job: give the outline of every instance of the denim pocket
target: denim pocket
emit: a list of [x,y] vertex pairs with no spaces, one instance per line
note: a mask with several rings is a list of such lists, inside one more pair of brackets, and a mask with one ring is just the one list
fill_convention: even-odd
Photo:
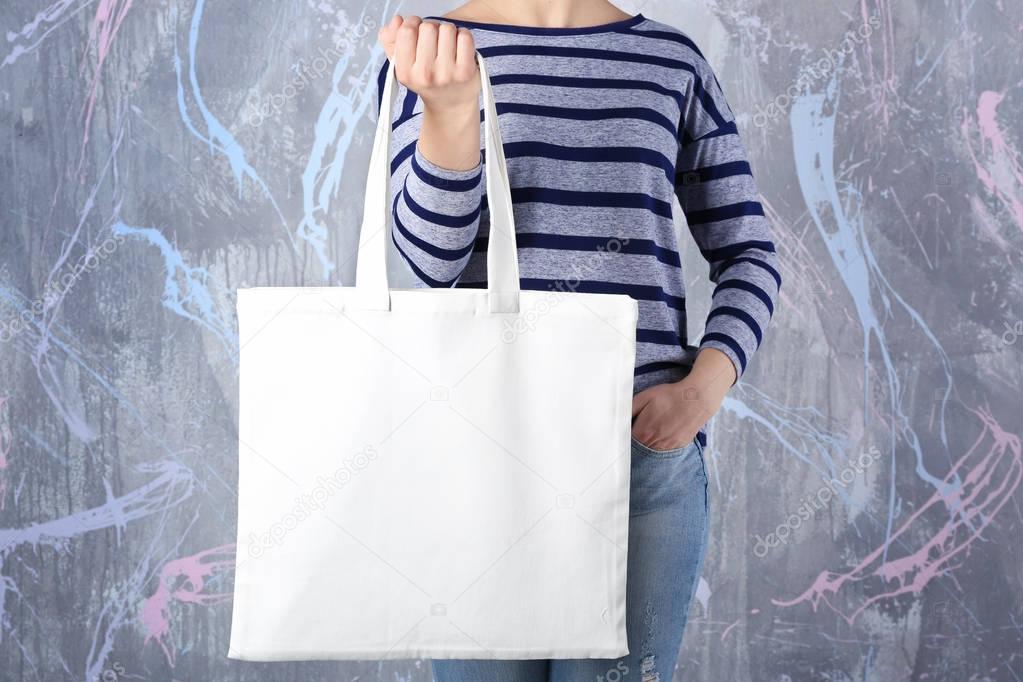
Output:
[[630,490],[630,517],[637,517],[678,505],[702,515],[709,513],[708,494],[708,482],[702,447],[697,440],[682,447],[669,450],[656,450],[632,439],[632,451]]
[[698,440],[694,437],[693,441],[685,445],[669,450],[658,450],[650,447],[640,442],[635,437],[631,437],[632,449],[639,454],[644,456],[663,459],[670,459],[680,457],[687,453],[690,449],[695,448],[701,450]]

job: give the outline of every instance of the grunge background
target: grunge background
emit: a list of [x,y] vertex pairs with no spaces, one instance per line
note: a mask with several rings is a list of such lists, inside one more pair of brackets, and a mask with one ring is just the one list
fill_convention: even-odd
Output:
[[[376,28],[394,13],[441,14],[449,8],[437,4],[302,0],[9,0],[0,6],[0,647],[0,680],[427,681],[429,662],[253,664],[226,659],[236,547],[238,338],[233,299],[238,286],[351,284],[382,52],[375,45]],[[1023,355],[1023,4],[1015,0],[645,1],[620,6],[681,28],[702,46],[736,113],[777,239],[785,283],[769,338],[709,432],[713,538],[675,679],[707,682],[1023,680],[1023,558],[1020,505]],[[690,300],[707,297],[706,266],[689,249]]]

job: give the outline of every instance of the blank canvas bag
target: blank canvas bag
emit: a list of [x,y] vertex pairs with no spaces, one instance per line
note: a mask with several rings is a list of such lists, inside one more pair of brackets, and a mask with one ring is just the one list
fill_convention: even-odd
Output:
[[482,58],[478,56],[485,110],[485,171],[490,215],[487,289],[388,289],[389,141],[396,84],[393,64],[388,72],[369,170],[355,287],[239,289],[240,367],[238,554],[229,657],[244,660],[443,658],[613,658],[627,654],[625,607],[631,412],[637,303],[628,296],[573,293],[570,279],[560,291],[520,291],[511,196],[493,92]]

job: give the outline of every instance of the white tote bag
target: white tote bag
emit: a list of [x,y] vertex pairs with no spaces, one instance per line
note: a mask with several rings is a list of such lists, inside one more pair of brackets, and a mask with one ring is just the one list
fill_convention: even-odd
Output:
[[568,279],[562,291],[520,291],[511,197],[493,92],[482,58],[478,56],[485,110],[485,165],[491,229],[487,258],[489,289],[388,289],[387,277],[389,142],[396,84],[393,65],[388,73],[370,165],[355,288],[240,288],[237,299],[241,343],[240,372],[238,553],[229,658],[257,661],[331,659],[453,658],[498,659],[557,658],[614,658],[627,654],[625,607],[631,413],[637,303],[627,296],[573,293]]

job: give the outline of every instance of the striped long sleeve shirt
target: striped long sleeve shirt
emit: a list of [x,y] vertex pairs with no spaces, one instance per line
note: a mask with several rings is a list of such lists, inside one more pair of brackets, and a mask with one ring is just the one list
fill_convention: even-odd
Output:
[[[773,313],[781,281],[775,249],[743,144],[719,83],[697,46],[682,31],[638,14],[626,20],[585,28],[522,27],[425,16],[469,28],[491,75],[510,179],[522,289],[628,294],[639,303],[634,391],[683,377],[701,348],[717,348],[730,358],[741,377],[758,347]],[[400,85],[391,142],[392,240],[423,287],[485,287],[488,223],[483,154],[475,169],[449,170],[430,162],[417,148],[423,101]],[[682,258],[672,215],[676,195],[715,286],[703,336],[695,346],[688,339]],[[378,112],[387,65],[385,61],[378,81]]]

